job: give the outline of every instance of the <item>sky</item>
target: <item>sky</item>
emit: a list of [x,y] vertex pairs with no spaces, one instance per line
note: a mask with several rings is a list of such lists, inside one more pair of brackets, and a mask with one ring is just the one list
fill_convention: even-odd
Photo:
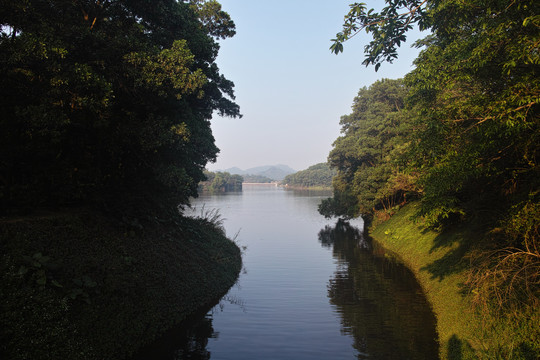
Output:
[[[342,29],[343,17],[349,10],[350,0],[220,0],[223,10],[229,13],[236,25],[236,36],[220,41],[220,51],[217,62],[222,74],[235,83],[236,102],[240,107],[243,118],[226,118],[215,115],[211,121],[213,134],[220,152],[216,163],[211,163],[206,167],[213,171],[224,170],[235,166],[244,169],[258,166],[284,164],[296,170],[302,170],[321,162],[325,162],[334,142],[340,134],[340,117],[351,113],[351,105],[360,88],[367,87],[377,80],[384,78],[398,79],[413,69],[412,63],[419,51],[409,46],[418,38],[424,36],[417,32],[413,33],[398,51],[399,57],[393,64],[384,63],[376,73],[373,66],[366,68],[362,63],[364,58],[363,49],[370,39],[364,32],[344,44],[344,52],[338,55],[330,52],[331,39]],[[383,4],[382,0],[367,2],[369,8]]]

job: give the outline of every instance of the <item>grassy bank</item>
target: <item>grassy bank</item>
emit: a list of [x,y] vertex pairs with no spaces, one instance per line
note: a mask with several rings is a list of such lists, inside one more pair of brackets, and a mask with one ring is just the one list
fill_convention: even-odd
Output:
[[474,245],[480,241],[483,236],[482,232],[472,226],[455,227],[452,231],[442,234],[425,229],[421,223],[413,223],[410,219],[416,210],[417,204],[412,203],[399,210],[389,221],[371,226],[370,235],[384,246],[400,255],[405,263],[413,270],[423,287],[437,317],[437,329],[441,346],[440,351],[440,359],[537,359],[540,354],[540,319],[538,310],[516,316],[499,316],[495,318],[490,313],[481,315],[472,305],[471,295],[466,292],[463,285],[467,280],[469,265],[467,255]]
[[1,359],[123,359],[204,305],[214,302],[227,292],[236,280],[241,267],[241,258],[239,248],[224,236],[218,227],[203,219],[187,219],[180,217],[167,220],[149,219],[143,222],[112,220],[88,211],[78,211],[69,213],[0,220],[1,278]]

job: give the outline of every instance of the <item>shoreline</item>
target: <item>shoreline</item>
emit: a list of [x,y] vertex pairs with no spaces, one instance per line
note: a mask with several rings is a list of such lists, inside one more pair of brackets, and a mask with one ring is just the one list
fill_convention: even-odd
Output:
[[442,234],[427,229],[420,223],[413,223],[410,219],[420,204],[412,202],[399,209],[389,220],[382,223],[370,224],[367,228],[368,234],[387,249],[397,254],[414,273],[422,287],[437,319],[437,331],[439,336],[441,360],[496,358],[515,359],[534,359],[539,353],[539,344],[533,339],[539,335],[540,330],[537,326],[540,319],[539,312],[525,314],[518,319],[505,315],[497,316],[489,314],[480,314],[473,305],[471,295],[464,292],[463,284],[468,280],[469,261],[464,257],[472,243],[483,235],[475,231],[473,226],[465,224]]
[[408,220],[414,211],[414,204],[408,204],[387,221],[377,224],[370,224],[367,230],[370,236],[389,250],[397,254],[414,273],[422,287],[437,319],[437,329],[440,346],[440,360],[453,359],[452,354],[461,353],[464,359],[476,359],[476,351],[481,345],[475,337],[479,330],[476,316],[473,312],[467,299],[461,295],[460,284],[467,280],[463,270],[447,275],[437,276],[430,272],[430,265],[443,258],[456,248],[454,247],[436,248],[435,243],[438,234],[424,229],[419,224],[414,224]]
[[179,216],[166,220],[141,221],[136,227],[91,211],[82,211],[77,213],[24,219],[13,222],[3,222],[0,231],[2,282],[0,301],[3,311],[0,321],[0,357],[14,360],[31,358],[48,359],[126,359],[201,308],[220,299],[237,281],[242,265],[240,249],[213,224],[203,219],[192,219]]

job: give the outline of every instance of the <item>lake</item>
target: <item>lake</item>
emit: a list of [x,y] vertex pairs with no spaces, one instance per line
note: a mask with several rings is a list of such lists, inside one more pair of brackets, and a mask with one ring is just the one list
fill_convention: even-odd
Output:
[[317,213],[318,203],[329,194],[289,190],[271,185],[244,185],[243,191],[216,195],[203,194],[192,202],[195,215],[201,215],[213,209],[219,209],[227,235],[245,249],[243,258],[244,268],[237,283],[215,308],[191,319],[190,324],[178,327],[139,354],[138,358],[167,359],[373,359],[438,359],[438,347],[434,315],[412,273],[394,256],[362,235],[362,220],[346,222],[326,219]]

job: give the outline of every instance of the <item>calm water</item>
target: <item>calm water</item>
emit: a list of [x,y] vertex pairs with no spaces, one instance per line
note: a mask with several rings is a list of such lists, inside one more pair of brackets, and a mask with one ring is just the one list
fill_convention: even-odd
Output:
[[218,195],[203,195],[193,202],[196,214],[200,214],[203,206],[206,211],[217,207],[225,220],[224,225],[230,238],[236,235],[239,245],[247,247],[244,257],[244,270],[237,285],[210,311],[192,319],[191,324],[174,330],[143,353],[139,358],[178,359],[384,359],[436,359],[438,352],[434,316],[411,272],[382,250],[361,236],[362,220],[345,223],[327,220],[318,214],[317,205],[326,195],[292,191],[273,186],[245,185],[243,192]]

